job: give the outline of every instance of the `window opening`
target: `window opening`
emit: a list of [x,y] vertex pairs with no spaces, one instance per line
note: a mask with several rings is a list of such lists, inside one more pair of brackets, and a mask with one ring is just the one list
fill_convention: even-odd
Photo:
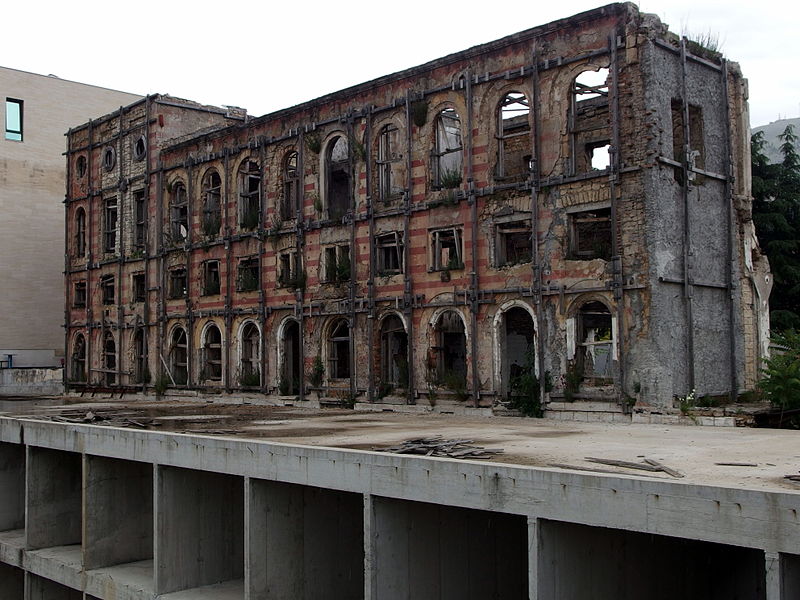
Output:
[[301,363],[300,344],[300,330],[298,321],[291,320],[287,323],[283,331],[283,361],[279,386],[281,394],[285,391],[286,395],[298,393],[300,388]]
[[532,233],[530,220],[496,224],[496,261],[497,266],[502,266],[529,263],[532,259]]
[[103,168],[107,171],[111,171],[114,167],[116,163],[116,152],[115,148],[111,146],[108,146],[104,148],[102,156],[102,162]]
[[170,270],[170,298],[175,299],[182,298],[187,295],[187,272],[185,268],[181,267],[182,268],[175,268]]
[[203,219],[202,226],[204,235],[209,237],[218,235],[221,227],[221,179],[218,173],[214,170],[210,170],[204,176],[202,185],[203,201]]
[[437,230],[432,232],[432,248],[433,254],[432,269],[437,271],[440,270],[454,270],[463,268],[462,251],[461,228],[448,228],[447,229]]
[[78,178],[82,178],[86,175],[87,169],[87,158],[83,155],[79,155],[76,161],[76,173]]
[[185,330],[178,326],[173,332],[171,339],[171,345],[169,354],[170,360],[170,367],[172,376],[176,385],[185,385],[188,380],[188,351],[187,336]]
[[258,228],[260,221],[261,174],[259,166],[255,161],[249,160],[243,163],[240,169],[240,202],[239,207],[240,221],[239,221],[241,229],[253,230]]
[[219,267],[220,263],[217,259],[203,262],[203,291],[202,295],[206,296],[217,295],[220,293],[220,276]]
[[350,172],[349,147],[347,139],[343,136],[337,136],[329,145],[327,160],[327,186],[328,218],[336,220],[342,217],[351,208],[350,191]]
[[381,276],[386,276],[403,273],[403,237],[401,232],[391,232],[377,237],[376,243],[377,249],[377,262],[378,274]]
[[518,92],[511,92],[506,94],[500,104],[499,109],[497,178],[522,178],[529,173],[531,165],[531,148],[529,115],[530,105],[525,95]]
[[[698,106],[689,104],[689,141],[690,147],[686,148],[684,129],[684,105],[680,99],[672,99],[671,106],[673,150],[673,159],[683,164],[687,162],[689,169],[704,169],[704,138],[702,114],[702,109]],[[683,168],[674,167],[674,180],[683,186]],[[703,183],[703,176],[689,171],[689,180],[698,185]]]
[[257,326],[253,323],[248,323],[243,327],[241,339],[242,349],[240,361],[240,385],[247,387],[257,387],[261,385],[260,374],[260,334]]
[[72,368],[71,373],[73,382],[86,382],[86,345],[84,336],[82,334],[78,334],[75,338],[72,355],[71,354],[72,362]]
[[201,372],[201,380],[221,381],[222,377],[222,339],[220,329],[215,325],[211,325],[206,329],[202,351],[203,357],[203,368]]
[[102,300],[104,305],[113,305],[115,302],[115,281],[113,275],[105,275],[100,278],[100,283],[102,295]]
[[350,358],[350,328],[346,320],[340,319],[333,324],[328,342],[328,359],[330,376],[335,379],[347,379],[351,377]]
[[105,201],[104,228],[104,250],[107,254],[116,252],[117,236],[117,227],[118,207],[116,198],[110,198]]
[[23,141],[23,101],[11,98],[6,98],[5,109],[5,139],[13,141]]
[[103,369],[105,377],[105,381],[106,385],[111,386],[116,385],[117,381],[116,374],[117,365],[116,344],[113,335],[110,331],[107,331],[104,336],[103,347]]
[[286,156],[284,163],[283,176],[283,194],[281,206],[281,219],[286,220],[294,218],[297,211],[301,210],[300,203],[300,180],[298,168],[298,153],[293,151]]
[[507,396],[524,395],[526,386],[526,378],[535,376],[535,332],[533,319],[527,310],[520,307],[513,307],[503,313],[503,345],[501,349],[502,363],[502,384]]
[[140,384],[149,382],[150,378],[147,366],[147,356],[144,332],[143,328],[138,328],[134,334],[133,346],[134,354],[134,382]]
[[570,259],[589,260],[598,258],[606,260],[611,260],[612,242],[611,211],[609,207],[590,211],[570,214]]
[[76,211],[75,232],[75,246],[76,256],[81,257],[85,256],[86,252],[86,215],[85,210],[81,207]]
[[445,311],[440,316],[434,328],[435,340],[432,349],[435,359],[435,381],[440,384],[457,381],[465,385],[466,380],[466,339],[464,325],[459,315],[453,311]]
[[460,125],[461,127],[460,117],[454,109],[448,108],[440,112],[436,121],[433,160],[433,174],[434,186],[438,188],[455,188],[461,185],[462,176],[463,145]]
[[145,250],[146,234],[146,222],[147,216],[146,211],[145,194],[144,190],[137,190],[133,192],[135,219],[134,244],[136,250],[141,252]]
[[186,188],[182,182],[176,182],[173,186],[172,190],[170,212],[171,227],[170,228],[173,243],[181,242],[187,239],[188,235],[188,204]]
[[602,302],[588,302],[581,307],[578,315],[579,319],[578,336],[580,342],[577,357],[577,365],[579,372],[583,374],[584,381],[588,380],[593,383],[606,383],[613,378],[613,344],[612,317],[607,307]]
[[293,288],[302,287],[304,280],[300,266],[300,255],[295,251],[288,251],[280,254],[278,258],[278,283],[279,287],[286,287]]
[[570,125],[570,150],[572,161],[573,173],[584,173],[589,171],[606,169],[611,166],[610,153],[610,120],[608,83],[609,68],[602,68],[596,71],[584,71],[575,78],[572,89],[569,125]]
[[258,259],[255,257],[248,257],[240,260],[238,264],[237,283],[237,291],[246,292],[257,290],[259,286],[259,278]]
[[325,282],[332,283],[342,283],[351,280],[351,270],[350,249],[349,245],[339,245],[325,248]]
[[400,132],[394,125],[390,124],[384,126],[380,131],[378,143],[378,157],[376,162],[378,174],[379,197],[381,201],[388,202],[399,195],[402,191],[403,180],[401,170],[403,165],[402,160],[402,154],[397,151],[401,146],[399,138]]
[[386,385],[406,388],[408,383],[408,338],[402,320],[396,315],[392,315],[385,318],[381,323],[380,336],[380,364],[381,382]]
[[86,306],[87,298],[87,285],[86,281],[79,281],[74,284],[73,307],[81,308]]
[[146,141],[145,136],[140,136],[135,142],[133,152],[135,160],[141,160],[145,158],[147,150]]
[[136,303],[144,302],[146,299],[146,292],[145,273],[136,273],[132,275],[133,301]]

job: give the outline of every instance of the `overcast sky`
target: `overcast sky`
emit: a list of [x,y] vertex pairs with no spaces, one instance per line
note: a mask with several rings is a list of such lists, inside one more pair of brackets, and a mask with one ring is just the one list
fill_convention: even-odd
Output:
[[[400,0],[393,2],[346,1],[224,2],[153,0],[119,2],[78,0],[71,2],[6,2],[3,8],[3,34],[0,38],[0,65],[140,94],[161,92],[210,104],[243,106],[256,116],[308,100],[336,90],[412,66],[537,25],[600,6],[601,2],[578,0],[551,2]],[[657,14],[676,33],[701,34],[711,32],[718,37],[725,56],[740,63],[750,83],[751,125],[757,126],[782,118],[800,116],[800,78],[797,73],[800,3],[796,0],[729,0],[641,0],[640,10]]]

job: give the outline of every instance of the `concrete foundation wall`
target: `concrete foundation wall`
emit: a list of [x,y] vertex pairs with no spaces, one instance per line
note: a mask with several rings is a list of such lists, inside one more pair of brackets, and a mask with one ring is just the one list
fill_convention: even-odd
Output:
[[24,600],[24,585],[25,571],[16,567],[2,563],[0,563],[0,597],[4,600]]
[[24,527],[25,509],[25,447],[20,445],[7,443],[0,443],[0,531],[20,529]]
[[29,446],[27,450],[26,489],[25,548],[32,549],[77,544],[81,544],[82,502],[82,467],[80,454]]
[[81,592],[59,584],[42,577],[27,573],[25,585],[25,600],[84,600],[84,596]]
[[[64,392],[63,379],[63,368],[20,368],[0,369],[0,396],[36,396],[59,395]],[[0,359],[4,355],[0,353]]]

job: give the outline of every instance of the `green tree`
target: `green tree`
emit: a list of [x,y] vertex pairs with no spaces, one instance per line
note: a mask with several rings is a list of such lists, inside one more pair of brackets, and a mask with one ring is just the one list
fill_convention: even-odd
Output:
[[763,151],[765,143],[763,131],[756,133],[751,137],[752,171],[753,217],[760,244],[769,259],[773,278],[773,290],[770,298],[771,318],[771,327],[777,331],[800,329],[800,157],[796,149],[798,138],[789,124],[780,136],[783,159],[781,163],[771,165]]

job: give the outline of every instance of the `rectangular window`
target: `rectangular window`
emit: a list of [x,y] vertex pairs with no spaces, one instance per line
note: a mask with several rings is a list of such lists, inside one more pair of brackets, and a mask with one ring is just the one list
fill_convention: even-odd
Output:
[[23,141],[23,101],[11,98],[6,98],[5,109],[5,139],[15,141]]
[[137,190],[133,192],[135,216],[134,246],[137,251],[144,251],[146,239],[146,207],[144,190]]
[[[689,123],[689,145],[686,147],[684,123],[684,103],[679,99],[673,99],[671,103],[673,151],[673,159],[683,165],[685,160],[690,170],[689,180],[696,184],[701,184],[703,176],[692,172],[694,168],[704,169],[704,138],[702,112],[700,106],[689,105],[688,109]],[[674,167],[674,178],[679,184],[683,185],[683,173],[682,168]]]
[[339,246],[333,246],[325,248],[325,276],[324,281],[328,283],[340,283],[351,280],[351,272],[350,249],[349,245],[341,245]]
[[80,281],[75,283],[74,289],[73,302],[73,306],[77,308],[84,307],[86,306],[87,296],[87,285],[85,281]]
[[116,198],[110,198],[105,201],[104,228],[104,251],[107,253],[113,253],[116,251],[117,229],[117,202]]
[[219,260],[211,260],[203,262],[203,291],[202,295],[206,296],[217,295],[220,293],[220,285]]
[[445,228],[447,229],[436,230],[431,232],[431,246],[432,254],[431,269],[435,271],[463,269],[461,228]]
[[187,277],[185,268],[177,268],[170,270],[170,298],[174,299],[186,297],[187,292]]
[[495,248],[496,254],[496,267],[526,263],[531,262],[532,252],[531,222],[527,220],[496,224]]
[[237,290],[243,292],[254,291],[258,289],[259,285],[259,274],[258,259],[254,257],[240,259],[238,266],[237,283]]
[[610,208],[600,209],[570,214],[570,240],[569,255],[571,259],[588,260],[599,258],[606,260],[611,259],[612,239],[611,214]]
[[146,294],[145,273],[137,273],[132,275],[132,295],[133,301],[137,303],[144,302],[146,298]]
[[376,241],[377,249],[377,267],[379,276],[386,276],[403,273],[403,240],[402,233],[398,232],[392,232],[378,236]]
[[113,275],[108,275],[101,277],[100,283],[102,295],[102,300],[104,305],[113,305],[115,302],[115,281]]

